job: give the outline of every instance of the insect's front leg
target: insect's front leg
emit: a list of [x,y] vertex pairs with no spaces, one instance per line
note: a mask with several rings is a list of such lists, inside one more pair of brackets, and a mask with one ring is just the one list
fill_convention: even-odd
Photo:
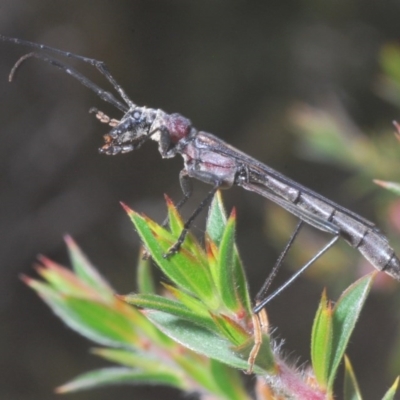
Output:
[[[193,192],[193,187],[191,178],[190,178],[186,169],[180,171],[179,177],[180,185],[184,196],[175,206],[178,211],[187,201],[191,196]],[[169,223],[169,219],[168,214],[161,225],[162,227],[166,227]],[[188,227],[183,235],[183,231],[180,236],[184,235],[180,243],[178,248],[175,252],[179,249],[180,246],[183,242],[188,230]],[[150,256],[149,252],[146,249],[143,255],[143,259],[148,259]],[[171,248],[167,254],[168,256],[171,250]]]
[[171,134],[167,127],[161,126],[155,129],[148,134],[148,138],[152,138],[154,140],[158,141],[158,145],[159,151],[163,159],[164,158],[171,158],[175,156],[178,152],[177,148],[173,144],[171,140]]
[[[175,207],[178,211],[187,201],[191,196],[193,191],[193,187],[191,179],[188,174],[186,170],[186,169],[181,170],[181,171],[179,175],[180,185],[184,196],[175,206]],[[169,221],[168,215],[161,225],[163,227],[167,226]]]
[[171,147],[171,138],[170,133],[166,127],[162,127],[158,130],[160,131],[159,148],[160,152],[163,157],[166,157]]
[[176,208],[179,210],[187,201],[191,196],[193,192],[193,189],[192,180],[189,175],[187,169],[182,169],[179,175],[179,178],[181,189],[183,193],[184,197],[177,203]]
[[[196,218],[200,213],[211,201],[217,191],[221,186],[221,182],[217,181],[214,185],[213,189],[211,190],[194,211],[184,225],[180,235],[176,242],[172,245],[168,251],[164,256],[166,258],[178,252],[186,237],[192,224]],[[182,170],[180,176],[181,186],[185,197],[179,202],[177,207],[182,207],[186,202],[189,198],[192,192],[190,178],[186,170]]]

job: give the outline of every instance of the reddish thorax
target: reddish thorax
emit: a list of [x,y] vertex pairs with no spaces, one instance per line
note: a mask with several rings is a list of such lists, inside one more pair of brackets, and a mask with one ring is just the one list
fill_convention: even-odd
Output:
[[184,117],[179,114],[175,113],[168,116],[165,120],[165,125],[168,130],[170,134],[170,138],[172,143],[177,143],[181,139],[187,136],[190,132],[192,126],[190,120]]

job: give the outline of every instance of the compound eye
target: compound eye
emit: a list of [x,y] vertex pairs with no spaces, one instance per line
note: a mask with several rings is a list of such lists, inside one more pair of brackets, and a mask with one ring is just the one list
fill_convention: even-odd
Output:
[[140,120],[141,116],[141,112],[138,111],[134,111],[133,115],[133,119],[134,117],[136,120]]

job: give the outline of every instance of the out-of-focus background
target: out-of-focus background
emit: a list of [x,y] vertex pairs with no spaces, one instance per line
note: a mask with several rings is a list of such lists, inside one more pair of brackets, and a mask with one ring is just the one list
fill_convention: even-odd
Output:
[[[191,119],[196,127],[213,133],[252,156],[335,201],[377,222],[391,236],[394,247],[400,250],[397,196],[375,186],[371,179],[400,180],[400,145],[392,135],[391,119],[399,118],[399,96],[400,57],[395,43],[400,44],[400,3],[395,1],[189,1],[120,1],[72,2],[0,0],[0,33],[42,43],[105,61],[113,74],[135,103],[182,114]],[[87,112],[93,105],[116,119],[122,114],[64,73],[38,60],[30,60],[19,70],[15,83],[9,84],[6,76],[17,59],[31,49],[0,41],[0,267],[0,399],[56,399],[52,389],[79,374],[106,363],[89,354],[90,343],[64,326],[19,278],[22,274],[35,275],[33,267],[37,254],[45,254],[60,263],[68,264],[62,235],[70,234],[120,294],[134,290],[134,271],[140,242],[118,201],[161,221],[165,216],[164,192],[177,201],[181,196],[178,180],[182,159],[162,160],[153,141],[134,153],[115,157],[100,156],[97,151],[108,128]],[[349,246],[340,246],[326,255],[312,270],[270,304],[268,311],[277,338],[285,339],[284,348],[298,365],[308,362],[311,324],[323,287],[328,286],[329,297],[335,299],[348,284],[371,269]],[[348,350],[366,400],[380,398],[399,372],[399,285],[381,276],[371,294]],[[254,294],[267,274],[296,221],[261,197],[237,188],[223,193],[227,208],[238,207],[238,242]],[[178,399],[182,394],[171,389],[156,387],[120,387],[68,395],[72,399],[157,399]],[[282,282],[327,238],[314,231],[306,229],[277,282]],[[110,89],[109,83],[92,67],[66,59],[96,83]],[[185,210],[187,216],[210,188],[195,181],[195,194]],[[196,223],[193,231],[202,236],[204,215]]]

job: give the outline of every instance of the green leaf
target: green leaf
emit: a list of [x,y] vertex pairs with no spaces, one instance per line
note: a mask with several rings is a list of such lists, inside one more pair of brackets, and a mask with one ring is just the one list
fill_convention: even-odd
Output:
[[[247,359],[240,358],[236,353],[232,351],[232,346],[229,341],[204,328],[190,322],[162,312],[154,311],[150,311],[145,313],[151,321],[163,332],[172,339],[195,352],[236,368],[244,370],[248,369]],[[265,373],[267,370],[259,368],[257,364],[254,368],[254,372],[260,374]],[[267,372],[271,373],[271,369]]]
[[209,308],[204,305],[201,300],[189,295],[175,287],[167,284],[162,284],[170,294],[178,300],[185,306],[190,310],[200,316],[202,316],[208,319],[210,318],[210,312]]
[[156,293],[154,282],[151,270],[151,265],[149,259],[144,259],[144,253],[143,249],[139,253],[139,257],[137,267],[137,287],[139,293],[147,294]]
[[393,400],[397,390],[399,382],[399,378],[398,376],[393,384],[386,393],[382,399],[383,400]]
[[[79,297],[89,297],[102,301],[102,295],[77,277],[73,272],[42,256],[39,259],[43,265],[37,268],[38,273],[48,282],[49,286],[57,292],[67,295]],[[108,291],[105,297],[112,297],[112,292]]]
[[[265,372],[266,370],[270,376],[280,373],[279,368],[276,363],[274,354],[272,350],[271,345],[270,339],[268,335],[262,334],[262,343],[255,360],[255,364]],[[249,356],[254,347],[255,343],[253,337],[249,337],[247,341],[241,345],[233,348],[234,350],[244,358],[248,359]],[[257,373],[257,370],[253,371],[253,372]]]
[[188,321],[163,312],[155,311],[145,311],[148,317],[162,332],[184,346],[198,353],[238,368],[247,369],[247,361],[243,360],[234,354],[232,351],[230,342],[208,330]]
[[[182,218],[179,213],[171,199],[167,195],[165,198],[167,203],[168,213],[168,225],[171,233],[174,238],[174,244],[182,232],[184,228],[184,224]],[[197,241],[190,232],[186,236],[183,245],[184,248],[196,256],[198,256],[202,253],[202,249],[199,245]]]
[[213,242],[219,246],[220,242],[222,238],[227,221],[227,217],[225,212],[220,191],[217,192],[212,201],[210,207],[208,214],[206,226],[206,232]]
[[187,388],[183,379],[173,372],[161,371],[163,372],[145,372],[128,368],[116,367],[110,367],[89,372],[81,375],[66,384],[63,385],[56,390],[57,393],[66,393],[73,392],[111,385],[132,384],[148,384],[153,385],[158,384],[172,386],[183,390]]
[[234,267],[235,273],[234,271],[235,283],[236,294],[238,301],[242,306],[248,315],[252,313],[252,309],[249,290],[245,273],[243,266],[235,246],[235,257],[234,261],[235,263]]
[[360,391],[355,374],[349,359],[346,355],[344,356],[345,364],[344,389],[344,400],[362,400],[361,392]]
[[[217,384],[216,384],[209,367],[210,361],[209,359],[201,355],[193,353],[188,350],[184,351],[183,352],[182,347],[180,352],[175,351],[173,359],[176,364],[193,380],[198,383],[200,387],[202,387],[211,393],[221,395],[220,389]],[[222,396],[223,399],[225,396]]]
[[147,360],[153,356],[148,355],[148,357],[143,357],[143,354],[132,350],[119,349],[109,348],[93,348],[90,352],[109,361],[110,361],[129,367],[135,368],[139,367],[146,370],[146,364]]
[[217,275],[214,278],[224,305],[229,310],[233,312],[237,312],[241,309],[241,305],[237,296],[236,293],[237,282],[235,280],[236,276],[235,272],[235,245],[234,241],[235,237],[235,215],[234,211],[229,219],[223,234],[220,244],[218,261],[216,267],[218,267],[211,271]]
[[[214,197],[208,215],[206,232],[211,239],[217,246],[221,246],[221,241],[226,231],[227,217],[224,208],[220,191],[218,191]],[[234,271],[231,273],[234,278],[234,285],[236,302],[242,306],[248,313],[252,313],[251,302],[247,285],[247,281],[244,269],[237,250],[236,245],[234,245]]]
[[[231,336],[237,339],[234,343],[252,340],[246,313],[226,316],[221,312],[228,312],[221,302],[221,296],[213,282],[210,267],[215,267],[220,251],[213,243],[214,261],[209,264],[205,253],[195,240],[185,242],[180,252],[169,259],[163,257],[164,253],[175,240],[174,235],[150,220],[133,213],[129,213],[154,260],[163,265],[161,269],[179,288],[164,285],[180,301],[174,301],[154,294],[154,286],[147,261],[140,260],[139,289],[145,293],[118,297],[97,273],[71,239],[67,239],[76,275],[48,260],[43,259],[44,266],[38,271],[49,283],[44,283],[28,278],[23,279],[36,290],[65,323],[88,338],[103,345],[120,347],[117,349],[95,349],[94,353],[110,361],[122,364],[126,368],[107,368],[85,374],[59,388],[59,392],[82,390],[104,385],[117,384],[156,383],[167,384],[189,391],[200,390],[222,399],[249,400],[235,372],[229,373],[227,368],[216,361],[211,362],[208,358],[181,348],[147,319],[145,315],[160,315],[179,323],[169,324],[170,328],[204,348],[213,348],[226,363],[233,358],[247,370],[247,360],[240,349],[235,352],[230,341],[221,340],[221,333],[212,316],[214,310],[225,330],[233,332]],[[233,242],[234,228],[232,220],[225,242],[225,255],[229,252],[232,262],[239,259]],[[174,234],[180,233],[179,216],[173,208],[170,219],[176,228]],[[139,311],[129,306],[125,301],[147,310]],[[182,325],[186,327],[183,331],[179,329]],[[231,382],[221,382],[229,378]],[[204,299],[204,293],[210,297]]]
[[250,399],[246,392],[244,391],[242,381],[237,371],[215,360],[211,359],[210,362],[211,370],[211,374],[216,384],[219,388],[220,393],[223,394],[226,399],[231,400],[248,400]]
[[[163,362],[163,357],[156,357],[156,355],[148,351],[130,351],[119,349],[101,348],[92,349],[92,353],[97,355],[107,360],[129,367],[139,369],[143,371],[151,372],[155,373],[166,372],[171,372],[171,366]],[[177,348],[174,345],[174,350]]]
[[[104,325],[105,332],[100,329],[94,328],[91,324],[87,324],[85,318],[74,310],[68,303],[69,298],[58,293],[43,283],[33,280],[29,280],[27,283],[33,288],[59,317],[70,327],[89,339],[101,344],[115,346],[123,344],[131,343],[131,339],[134,339],[134,335],[132,338],[128,338],[124,335],[119,335],[114,332],[107,332],[108,328]],[[89,301],[85,300],[86,304]],[[103,319],[103,326],[105,323]]]
[[333,336],[332,327],[332,308],[327,302],[326,291],[324,290],[314,321],[312,330],[311,347],[311,357],[314,373],[317,380],[321,387],[326,387],[328,382],[328,375],[331,358],[332,334]]
[[328,391],[332,391],[334,380],[338,367],[343,356],[352,332],[354,328],[363,306],[366,300],[374,278],[377,273],[375,272],[360,279],[346,289],[341,296],[335,306],[333,313],[333,324],[332,357],[328,377]]
[[174,236],[178,237],[181,233],[184,227],[184,224],[180,215],[177,210],[172,201],[169,197],[165,195],[165,199],[167,203],[168,215],[168,224],[171,232]]
[[[137,344],[138,339],[134,323],[128,314],[117,313],[113,308],[108,305],[85,299],[81,299],[70,297],[64,297],[62,302],[66,307],[54,307],[50,304],[55,312],[68,324],[80,333],[88,338],[107,345],[132,345]],[[132,314],[136,311],[132,309]]]
[[192,322],[208,329],[216,331],[216,327],[205,308],[202,312],[194,312],[181,303],[161,296],[148,294],[149,295],[133,294],[124,296],[119,296],[120,298],[128,303],[147,310],[152,310],[161,311],[175,316]]
[[214,321],[218,328],[219,333],[229,339],[232,344],[236,346],[240,345],[249,338],[249,333],[242,327],[237,323],[228,317],[222,314],[218,315],[212,315]]
[[72,238],[66,235],[65,240],[68,248],[69,254],[73,268],[76,274],[81,280],[94,289],[99,292],[112,295],[113,290],[105,280],[101,276],[82,252],[72,239]]
[[[140,348],[140,340],[137,344],[138,334],[145,336],[159,344],[163,344],[167,338],[160,333],[139,311],[116,299],[114,295],[105,299],[100,298],[101,294],[94,291],[72,275],[78,284],[79,291],[74,293],[69,287],[63,292],[59,285],[52,288],[47,284],[26,277],[22,278],[31,288],[35,290],[50,307],[66,324],[91,340],[102,344],[116,346],[138,344]],[[45,269],[39,272],[45,277],[51,276],[50,283],[63,281],[60,277],[53,279],[59,272],[61,277],[69,276],[70,272],[62,267],[55,271],[52,267],[47,275]]]
[[[211,303],[215,308],[217,305],[213,290],[213,286],[210,273],[204,261],[203,262],[197,257],[185,250],[184,245],[179,252],[165,259],[164,255],[175,240],[168,232],[151,221],[140,216],[136,213],[130,211],[129,215],[146,247],[150,252],[154,260],[165,274],[170,279],[178,286],[202,299],[204,302]],[[170,239],[165,240],[166,236]]]
[[400,183],[395,182],[385,181],[374,179],[373,182],[379,186],[383,188],[391,191],[397,195],[400,195]]

